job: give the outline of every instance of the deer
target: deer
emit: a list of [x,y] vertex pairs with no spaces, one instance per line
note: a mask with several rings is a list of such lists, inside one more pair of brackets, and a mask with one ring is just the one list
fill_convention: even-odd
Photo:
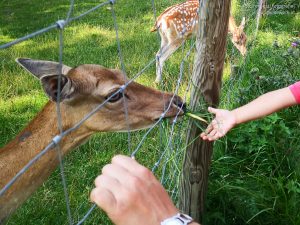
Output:
[[[162,72],[164,63],[183,43],[187,39],[197,32],[198,24],[198,16],[199,0],[187,0],[187,1],[168,7],[163,13],[158,16],[154,25],[150,31],[154,32],[158,30],[161,38],[161,45],[159,50],[156,55],[156,77],[155,82],[160,83],[162,79]],[[245,17],[242,19],[241,24],[237,27],[234,17],[230,14],[229,21],[228,31],[232,36],[231,40],[234,45],[240,52],[244,57],[247,51],[246,46],[247,37],[244,32],[245,22]]]
[[[62,157],[84,142],[93,134],[97,132],[116,132],[141,130],[150,127],[160,118],[173,118],[177,115],[183,116],[185,104],[179,96],[144,86],[133,81],[128,83],[122,92],[117,92],[128,81],[123,72],[117,69],[109,69],[99,65],[89,64],[84,64],[73,68],[53,61],[37,60],[25,58],[17,58],[17,63],[34,76],[39,79],[44,91],[49,98],[48,102],[26,127],[12,140],[0,150],[0,190],[35,156],[47,146],[59,132],[59,128],[57,124],[56,105],[59,104],[61,113],[62,129],[65,130],[72,127],[86,115],[107,99],[107,103],[77,129],[62,138],[60,144]],[[0,197],[0,224],[6,220],[38,187],[42,185],[59,163],[56,148],[52,148],[32,166]],[[58,79],[61,79],[60,92],[60,99],[58,95]],[[126,98],[127,114],[124,113],[124,98]],[[170,108],[166,113],[166,107]]]

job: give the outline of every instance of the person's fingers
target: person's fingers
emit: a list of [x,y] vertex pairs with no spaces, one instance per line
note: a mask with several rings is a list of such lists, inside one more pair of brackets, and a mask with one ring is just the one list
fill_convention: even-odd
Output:
[[200,135],[200,136],[202,139],[206,137],[206,133],[204,132],[203,131]]
[[219,130],[213,137],[214,140],[218,140],[220,138],[224,136],[223,134],[222,136],[222,134]]
[[213,135],[215,136],[211,136],[207,139],[210,141],[214,141],[218,139],[219,138],[218,135]]
[[205,134],[209,134],[213,129],[213,125],[211,122],[206,129],[205,132]]
[[215,136],[215,135],[218,131],[215,129],[211,131],[208,135],[208,137],[212,137]]
[[126,168],[126,170],[133,175],[144,179],[151,179],[152,175],[152,173],[145,167],[141,165],[135,160],[129,157],[121,155],[118,155],[114,157],[113,156],[112,163],[120,166],[121,167]]
[[113,164],[117,164],[125,168],[130,172],[134,172],[135,170],[140,168],[143,167],[143,166],[139,164],[136,160],[130,157],[122,155],[117,155],[112,158],[112,162]]
[[126,179],[127,181],[128,177],[132,176],[129,171],[125,168],[117,164],[115,164],[111,163],[113,164],[108,164],[103,167],[102,170],[102,174],[104,175],[112,178],[115,179],[122,184],[126,184]]
[[[105,165],[102,170],[103,175],[110,177],[117,180],[123,187],[131,188],[133,186],[141,185],[143,184],[142,180],[147,182],[145,183],[150,184],[151,184],[151,182],[156,179],[155,178],[151,171],[144,167],[140,165],[136,162],[134,163],[137,163],[135,171],[131,168],[132,170],[130,171],[122,165],[117,164],[113,159],[112,164]],[[123,164],[127,165],[126,162]]]
[[107,189],[111,191],[113,193],[118,193],[121,186],[120,182],[116,179],[112,177],[108,176],[101,174],[103,175],[98,176],[95,180],[95,186],[101,188]]
[[90,197],[91,201],[95,203],[101,208],[105,211],[107,212],[111,209],[116,207],[117,202],[112,192],[108,189],[99,187],[100,188],[97,188],[93,189],[90,195]]
[[208,138],[206,134],[204,133],[203,132],[200,136],[203,140],[207,140]]
[[211,122],[207,127],[205,131],[200,134],[200,136],[203,140],[207,140],[210,132],[213,130],[213,126]]
[[211,141],[215,140],[215,136],[217,132],[218,131],[214,129],[214,130],[211,131],[207,136],[208,136],[208,140]]

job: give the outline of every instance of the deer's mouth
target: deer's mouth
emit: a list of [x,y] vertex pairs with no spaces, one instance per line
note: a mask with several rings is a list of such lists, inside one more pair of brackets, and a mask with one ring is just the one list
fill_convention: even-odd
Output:
[[175,120],[176,120],[182,116],[183,116],[186,111],[186,105],[185,103],[175,104],[173,102],[173,104],[169,110],[162,113],[159,118],[156,118],[155,121],[158,121],[163,119],[165,120],[169,120],[171,122]]

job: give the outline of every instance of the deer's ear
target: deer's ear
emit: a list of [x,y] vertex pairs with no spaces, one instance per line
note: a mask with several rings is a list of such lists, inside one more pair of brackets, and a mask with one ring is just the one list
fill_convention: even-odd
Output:
[[126,80],[127,78],[126,74],[122,71],[123,70],[118,69],[110,69],[113,73],[117,74],[122,77],[124,77]]
[[[35,60],[27,58],[17,58],[16,61],[19,64],[25,69],[41,81],[44,90],[49,97],[53,101],[58,101],[58,80],[61,76],[60,91],[60,102],[70,98],[74,92],[75,88],[73,87],[71,79],[66,76],[66,75],[72,68],[68,66],[62,65],[61,70],[59,63],[50,61],[39,60]],[[61,75],[57,75],[61,73]]]
[[246,23],[245,17],[243,17],[241,23],[239,27],[243,30],[244,30],[245,26],[245,21]]
[[[45,75],[47,76],[42,76],[40,79],[45,92],[53,102],[58,100],[58,94],[60,89],[60,98],[59,96],[60,101],[64,101],[70,99],[73,95],[75,91],[74,85],[72,85],[72,80],[66,76],[64,75],[58,76],[60,75]],[[60,88],[59,90],[58,83],[58,82],[61,77]]]
[[52,75],[56,75],[61,73],[65,75],[71,70],[71,67],[63,65],[62,64],[61,72],[59,63],[50,61],[39,60],[35,60],[27,58],[18,58],[17,57],[16,62],[20,65],[26,70],[36,77],[36,78],[41,79],[42,76]]

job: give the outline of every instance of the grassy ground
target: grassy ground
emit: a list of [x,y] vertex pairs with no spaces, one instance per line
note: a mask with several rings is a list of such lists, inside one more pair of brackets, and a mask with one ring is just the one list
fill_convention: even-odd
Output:
[[[4,145],[10,140],[28,123],[47,101],[38,81],[20,68],[13,60],[18,57],[25,57],[58,61],[58,32],[54,30],[6,50],[1,50],[0,115],[1,124],[0,135],[0,146]],[[103,166],[117,153],[129,154],[127,139],[127,134],[98,134],[86,144],[76,150],[65,159],[65,171],[70,194],[71,208],[75,221],[80,220],[90,207],[89,193],[93,185],[93,181]],[[77,22],[72,23],[64,32],[64,63],[71,66],[86,63],[93,63],[112,68],[121,68],[118,54],[112,15],[107,6]],[[155,33],[150,33],[150,29],[153,25],[153,13],[151,9],[151,2],[141,1],[119,1],[115,8],[119,30],[119,36],[127,74],[130,78],[138,72],[153,59],[159,46],[159,42]],[[25,2],[15,1],[9,1],[1,2],[0,37],[0,43],[5,43],[53,23],[59,19],[64,18],[68,10],[69,1],[57,1],[48,2],[30,1]],[[67,224],[67,219],[65,203],[59,170],[57,170],[48,180],[10,219],[8,224]],[[162,133],[159,128],[155,128],[150,134],[137,157],[139,161],[147,165],[151,168],[154,162],[158,160],[163,144],[158,144],[160,139],[157,134],[162,135],[167,141],[167,134]],[[145,72],[138,80],[143,84],[154,87],[155,71],[155,65]],[[82,1],[77,1],[73,12],[76,16],[98,4],[98,1],[86,3]],[[105,215],[98,212],[92,214],[87,221],[88,224],[110,224]],[[145,132],[136,132],[131,134],[132,148],[135,148]],[[182,59],[178,58],[166,68],[171,67],[175,78],[179,70],[177,66]],[[167,90],[171,91],[175,85],[171,76],[163,86]],[[165,8],[169,2],[165,1],[158,4],[159,8]],[[166,78],[171,75],[166,72]],[[180,92],[185,91],[182,87]]]
[[[242,125],[234,129],[223,139],[216,143],[210,177],[206,219],[206,224],[300,224],[300,216],[299,212],[300,202],[300,178],[299,161],[300,157],[299,122],[299,107],[297,106],[274,114],[264,119]],[[276,13],[269,15],[262,19],[260,28],[256,40],[253,39],[253,28],[247,28],[247,34],[252,33],[249,44],[250,48],[245,63],[240,64],[240,70],[237,77],[230,77],[224,80],[223,92],[221,105],[225,108],[234,108],[246,103],[258,96],[269,91],[287,86],[300,79],[300,70],[299,51],[291,47],[291,40],[299,34],[300,26],[300,15],[291,13],[281,15]],[[279,3],[283,5],[288,2]]]
[[[298,106],[275,114],[265,119],[240,126],[232,131],[227,137],[216,143],[211,172],[207,203],[206,224],[300,224],[299,210],[300,206],[300,170],[299,165],[300,155]],[[230,77],[230,65],[226,64],[221,106],[225,108],[233,108],[245,103],[265,92],[285,86],[300,78],[300,68],[299,57],[287,52],[290,45],[289,39],[297,35],[300,30],[300,14],[270,15],[263,19],[256,41],[254,37],[256,7],[252,1],[243,1],[243,5],[237,1],[233,1],[233,11],[239,21],[244,14],[247,18],[247,32],[249,40],[249,54],[244,62],[229,42],[226,60],[240,66],[240,71],[236,77]],[[15,64],[14,59],[18,57],[26,57],[50,60],[58,60],[58,34],[55,30],[0,52],[0,146],[3,146],[17,134],[43,106],[48,101],[38,82]],[[75,221],[80,220],[90,206],[88,198],[95,177],[103,166],[117,153],[128,154],[127,134],[98,134],[65,158],[65,170],[70,194],[71,206]],[[64,63],[71,66],[86,63],[94,63],[113,68],[122,68],[119,61],[112,17],[107,6],[68,26],[64,33]],[[159,45],[156,34],[148,32],[153,24],[153,14],[150,1],[119,0],[115,8],[118,22],[122,51],[128,76],[131,77],[139,71],[154,57]],[[4,43],[49,25],[66,16],[70,1],[5,0],[0,2],[0,44]],[[10,219],[8,224],[67,224],[65,202],[58,169],[48,180]],[[163,145],[158,140],[167,140],[167,133],[162,135],[160,128],[156,128],[150,135],[138,156],[139,161],[150,167],[159,157]],[[170,91],[174,89],[182,54],[178,51],[166,64],[163,89]],[[111,224],[106,216],[97,209],[89,218],[86,224]],[[86,1],[76,1],[73,14],[77,15],[96,5],[98,1]],[[154,65],[137,80],[146,85],[154,87],[155,69]],[[157,11],[160,12],[175,1],[156,1]],[[137,132],[131,135],[133,148],[138,144],[144,132]],[[187,79],[185,77],[180,93],[184,93]],[[278,41],[279,47],[273,47],[274,40]]]

